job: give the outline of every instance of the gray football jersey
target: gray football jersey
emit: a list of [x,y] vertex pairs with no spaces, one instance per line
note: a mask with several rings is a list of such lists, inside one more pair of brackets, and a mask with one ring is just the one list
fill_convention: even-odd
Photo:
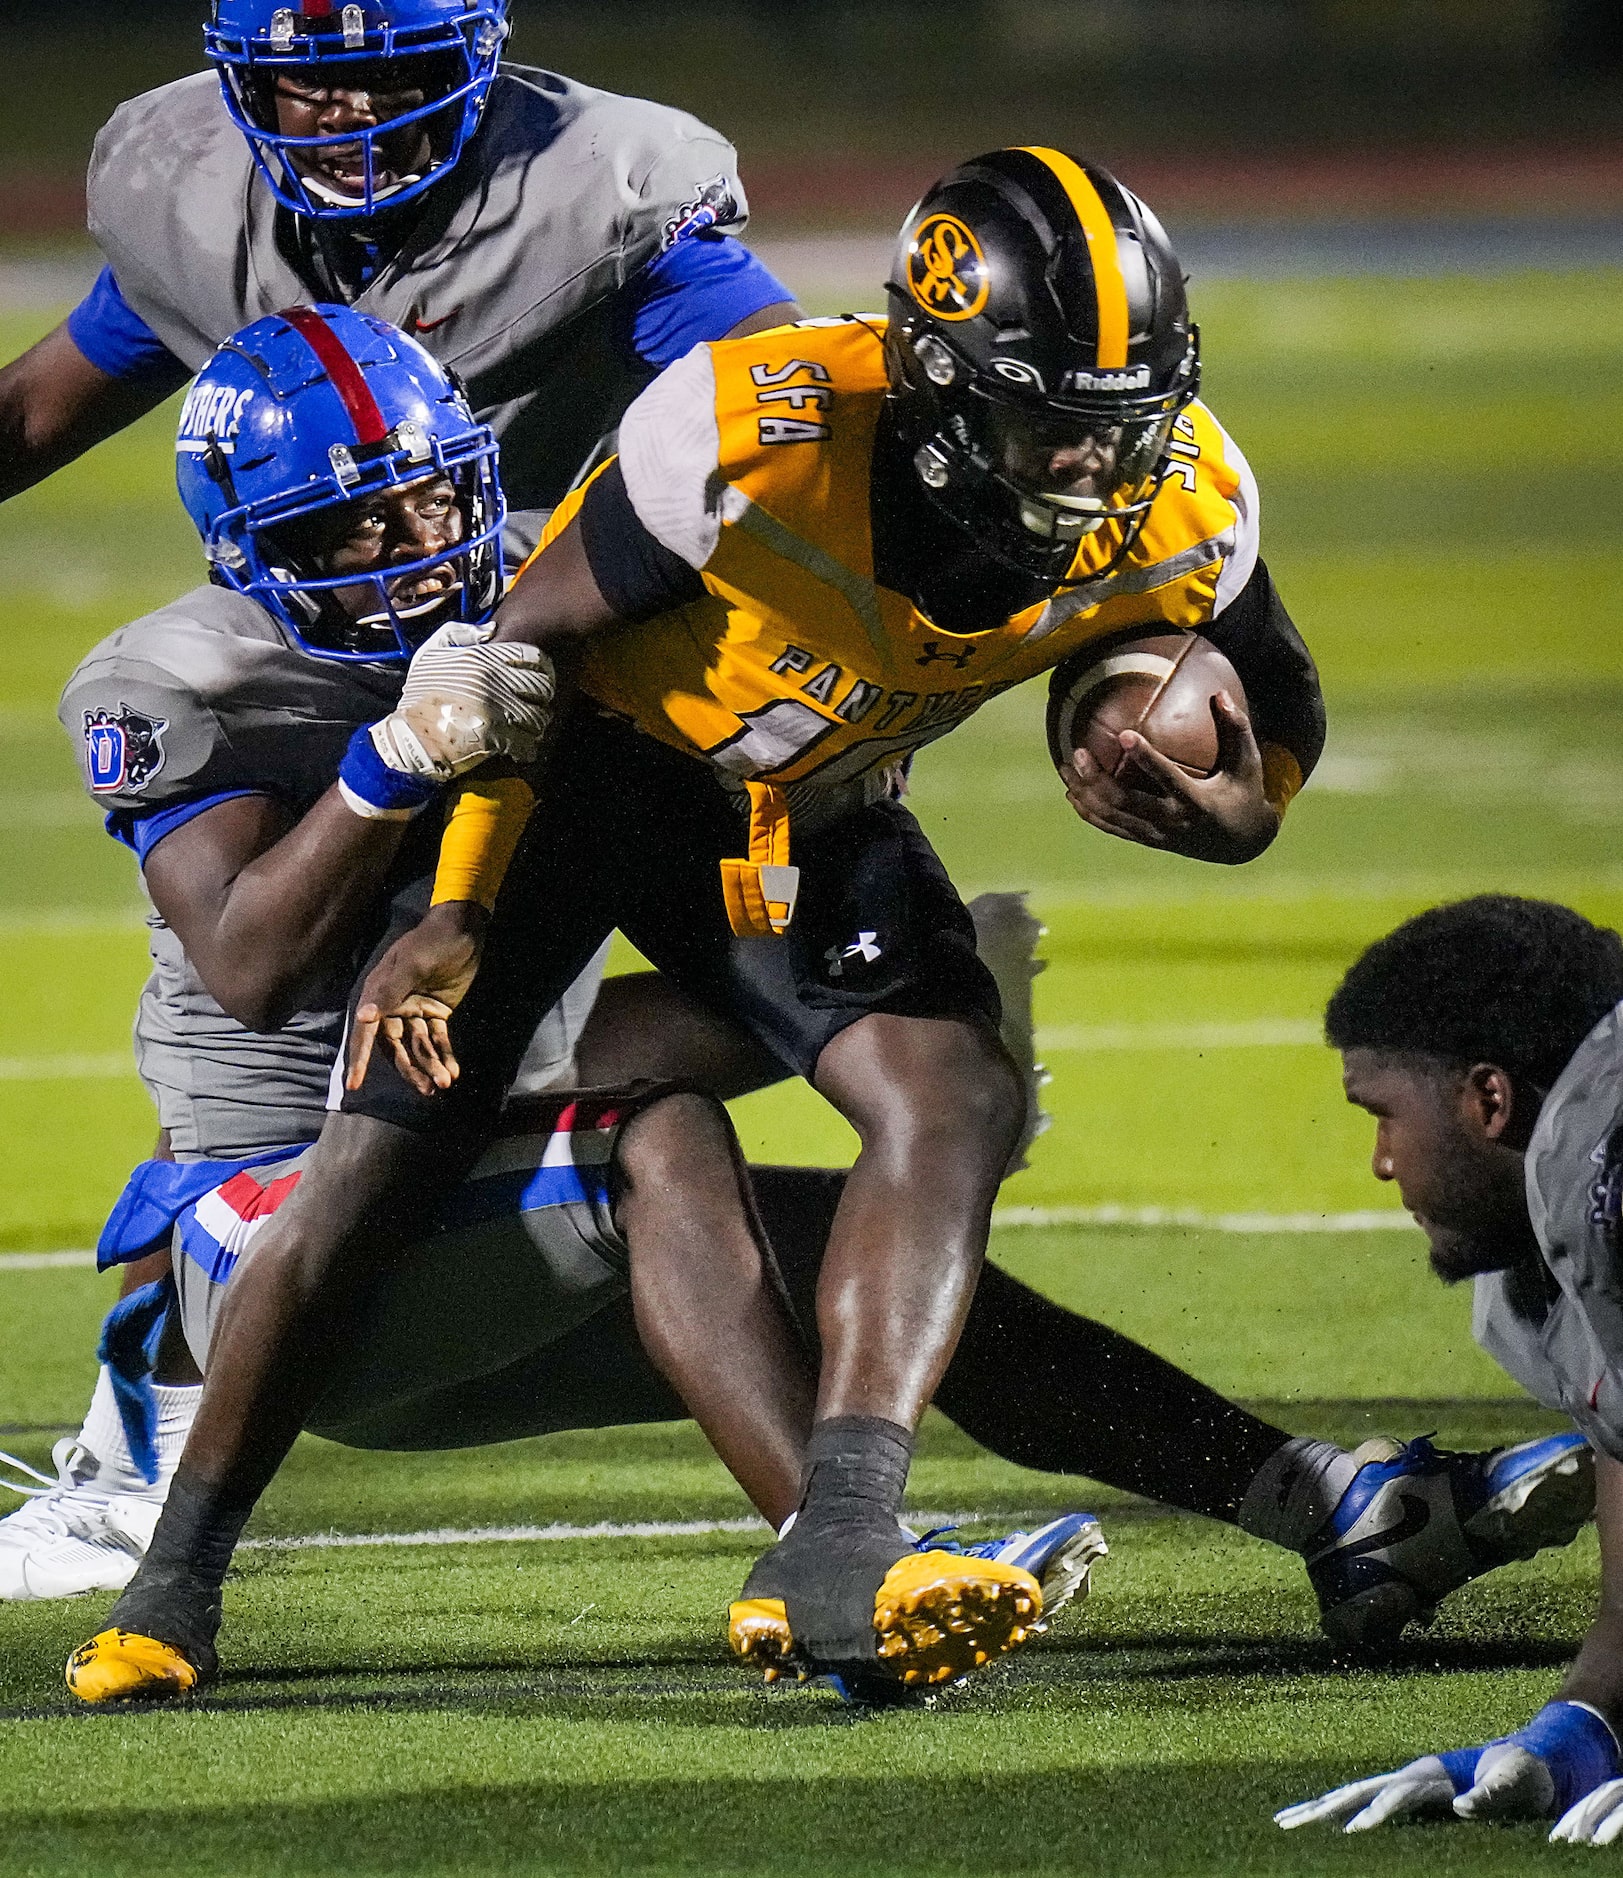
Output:
[[[623,288],[701,199],[720,205],[721,227],[741,229],[748,212],[732,145],[685,112],[595,89],[542,70],[505,66],[494,83],[480,130],[455,170],[429,194],[402,250],[353,303],[402,327],[463,376],[475,408],[501,438],[504,488],[515,510],[550,509],[651,373],[629,355]],[[288,258],[293,218],[278,209],[225,110],[214,74],[203,72],[139,96],[121,106],[96,140],[87,183],[89,225],[130,305],[184,363],[197,370],[225,338],[255,318],[335,293]]]
[[1623,1010],[1621,1005],[1599,1023],[1575,1054],[1546,1098],[1526,1155],[1526,1186],[1530,1216],[1545,1261],[1540,1273],[1487,1273],[1475,1279],[1473,1330],[1479,1344],[1539,1401],[1568,1415],[1597,1447],[1623,1462],[1623,1278],[1619,1258],[1619,1208],[1623,1195]]
[[[313,659],[296,648],[271,614],[241,595],[207,585],[114,633],[91,651],[69,680],[58,708],[92,797],[104,810],[144,815],[233,790],[269,794],[300,815],[331,786],[350,735],[392,709],[404,675],[400,668]],[[311,1006],[275,1033],[255,1033],[225,1013],[208,993],[175,936],[154,909],[147,916],[153,970],[140,998],[135,1028],[136,1063],[179,1158],[232,1159],[312,1139],[320,1130],[355,961],[311,995]]]

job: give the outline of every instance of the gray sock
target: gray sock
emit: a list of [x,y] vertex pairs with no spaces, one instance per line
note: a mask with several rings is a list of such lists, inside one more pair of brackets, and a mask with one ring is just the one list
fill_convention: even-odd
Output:
[[1262,1539],[1300,1552],[1325,1522],[1359,1470],[1355,1456],[1329,1442],[1300,1437],[1289,1440],[1263,1464],[1248,1487],[1239,1509],[1238,1522],[1242,1530]]

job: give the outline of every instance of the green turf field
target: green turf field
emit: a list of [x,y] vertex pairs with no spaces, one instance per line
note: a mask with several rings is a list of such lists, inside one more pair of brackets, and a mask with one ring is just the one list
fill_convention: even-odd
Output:
[[[920,761],[913,803],[964,888],[1027,888],[1050,930],[1038,1000],[1054,1124],[1004,1201],[1050,1223],[1000,1226],[994,1256],[1057,1297],[1119,1325],[1296,1427],[1356,1439],[1376,1428],[1486,1444],[1551,1425],[1469,1344],[1467,1300],[1434,1284],[1412,1231],[1237,1231],[1234,1215],[1348,1214],[1396,1205],[1368,1176],[1366,1126],[1340,1102],[1333,1059],[1312,1040],[1321,1002],[1359,946],[1435,898],[1490,886],[1551,895],[1623,922],[1623,641],[1616,583],[1623,421],[1617,275],[1229,285],[1199,294],[1211,400],[1260,473],[1269,564],[1323,666],[1333,722],[1328,757],[1270,856],[1234,874],[1124,848],[1077,825],[1045,765],[1039,686],[1000,701]],[[1275,1831],[1268,1812],[1333,1780],[1499,1731],[1539,1706],[1584,1625],[1595,1574],[1591,1540],[1468,1590],[1390,1672],[1335,1672],[1296,1563],[1216,1527],[989,1460],[941,1424],[927,1430],[912,1503],[991,1516],[1097,1502],[1113,1546],[1088,1609],[941,1711],[855,1723],[825,1694],[763,1692],[730,1666],[720,1616],[759,1540],[749,1533],[248,1551],[228,1594],[227,1678],[187,1714],[70,1715],[59,1667],[110,1600],[0,1610],[0,1872],[645,1872],[1507,1872],[1590,1857],[1544,1848],[1537,1829],[1414,1828],[1359,1840]],[[0,1005],[0,1109],[12,1147],[0,1200],[0,1249],[84,1248],[154,1123],[121,1059],[143,959],[132,870],[81,798],[50,706],[74,659],[103,632],[192,582],[195,566],[158,419],[0,512],[0,587],[10,680],[0,705],[0,928],[16,988]],[[619,1521],[737,1520],[743,1503],[688,1429],[568,1437],[457,1456],[369,1458],[306,1441],[255,1523],[260,1540]],[[82,1269],[0,1269],[0,1441],[37,1463],[81,1415],[104,1284]],[[781,1159],[840,1158],[843,1130],[806,1091],[777,1090],[738,1105],[748,1146]],[[1081,1224],[1109,1208],[1176,1210],[1206,1224]],[[22,322],[0,320],[0,355],[28,339]]]

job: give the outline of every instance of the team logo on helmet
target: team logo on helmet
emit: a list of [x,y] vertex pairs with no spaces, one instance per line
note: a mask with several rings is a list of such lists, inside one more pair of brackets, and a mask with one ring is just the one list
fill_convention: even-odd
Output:
[[101,710],[85,712],[83,718],[89,780],[93,793],[108,793],[139,789],[163,767],[164,757],[161,738],[168,721],[145,716],[121,701],[116,712]]
[[948,321],[968,320],[982,312],[990,295],[991,278],[985,256],[972,230],[956,216],[935,213],[919,225],[910,242],[908,256],[908,284],[914,298],[931,316]]

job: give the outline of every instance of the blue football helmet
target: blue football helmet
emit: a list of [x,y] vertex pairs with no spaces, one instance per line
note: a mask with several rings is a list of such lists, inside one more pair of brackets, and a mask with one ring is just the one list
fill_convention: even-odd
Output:
[[[377,662],[406,660],[425,636],[450,618],[483,624],[502,595],[500,535],[505,519],[495,437],[475,418],[457,381],[422,346],[376,316],[325,303],[259,319],[226,341],[198,376],[183,404],[177,438],[177,480],[182,501],[202,537],[214,581],[246,594],[277,616],[304,651],[321,658]],[[315,544],[323,515],[436,475],[451,479],[462,520],[462,538],[443,552],[369,572],[331,573]],[[425,599],[410,592],[425,574],[444,567],[454,578]],[[357,618],[353,590],[369,586],[377,600]]]
[[[293,212],[325,220],[363,219],[418,197],[456,163],[479,122],[508,32],[508,0],[364,0],[364,4],[344,4],[342,0],[301,0],[297,8],[270,0],[214,0],[212,21],[205,27],[205,52],[219,76],[227,110],[248,141],[254,160],[278,201]],[[298,77],[308,95],[319,99],[325,88],[423,90],[426,101],[377,125],[328,135],[290,136],[278,131],[274,91],[279,73]],[[302,151],[316,158],[322,152],[356,152],[364,185],[353,197],[299,172],[294,159]],[[416,125],[427,139],[428,155],[419,169],[379,187],[380,140],[393,141]]]

